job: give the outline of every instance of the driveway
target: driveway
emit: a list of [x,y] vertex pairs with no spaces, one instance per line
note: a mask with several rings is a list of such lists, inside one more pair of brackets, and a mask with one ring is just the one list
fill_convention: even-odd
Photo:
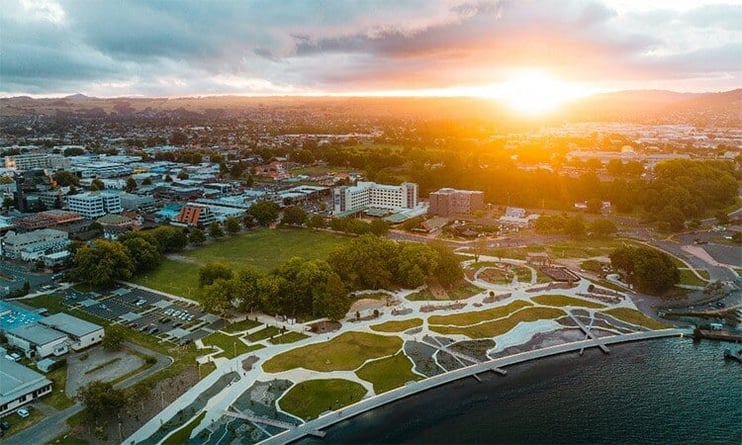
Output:
[[138,368],[144,364],[144,360],[138,356],[130,353],[125,350],[117,351],[107,351],[101,347],[97,347],[88,351],[76,354],[68,358],[67,380],[66,391],[68,397],[72,398],[76,395],[79,388],[93,381],[111,381]]

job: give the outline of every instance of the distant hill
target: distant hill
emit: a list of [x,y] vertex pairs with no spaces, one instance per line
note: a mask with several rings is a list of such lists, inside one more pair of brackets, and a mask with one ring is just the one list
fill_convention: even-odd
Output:
[[635,90],[595,95],[573,103],[566,108],[566,112],[572,121],[611,121],[662,124],[685,123],[700,126],[715,125],[713,126],[742,127],[742,88],[730,91],[717,93],[680,93],[662,90]]
[[[125,119],[146,119],[158,115],[197,120],[204,118],[220,118],[267,110],[289,111],[295,113],[317,113],[336,117],[353,118],[406,119],[411,118],[429,121],[470,121],[472,129],[484,121],[499,126],[535,125],[567,121],[578,122],[594,121],[654,124],[686,124],[698,126],[735,127],[742,128],[742,89],[717,93],[682,93],[660,90],[637,90],[600,94],[571,103],[562,110],[547,116],[527,118],[516,113],[493,100],[467,97],[451,98],[411,97],[407,98],[355,97],[252,97],[230,96],[163,98],[122,97],[106,99],[86,96],[78,93],[63,98],[35,99],[24,97],[0,98],[0,116],[46,116],[92,118],[115,117]],[[488,125],[477,127],[485,132]]]

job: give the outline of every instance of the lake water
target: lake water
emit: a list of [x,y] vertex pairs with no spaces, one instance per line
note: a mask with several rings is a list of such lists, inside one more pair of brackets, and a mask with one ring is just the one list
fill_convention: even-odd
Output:
[[508,375],[482,374],[482,384],[471,378],[440,387],[366,413],[327,429],[327,436],[320,441],[306,439],[302,443],[474,443],[687,444],[742,444],[742,364],[723,360],[723,349],[742,346],[705,340],[696,344],[688,339],[666,339],[611,346],[611,355],[604,355],[596,350],[586,351],[582,357],[574,353],[508,367]]

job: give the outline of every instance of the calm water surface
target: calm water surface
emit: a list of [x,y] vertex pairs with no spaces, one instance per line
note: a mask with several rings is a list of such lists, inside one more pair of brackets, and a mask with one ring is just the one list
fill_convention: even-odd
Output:
[[698,344],[686,339],[666,339],[611,346],[611,355],[604,355],[596,350],[586,351],[585,355],[569,354],[509,367],[507,376],[483,375],[481,384],[470,377],[369,412],[329,428],[326,437],[320,441],[306,440],[302,443],[500,443],[661,444],[742,444],[742,364],[722,360],[723,350],[734,345],[704,340]]

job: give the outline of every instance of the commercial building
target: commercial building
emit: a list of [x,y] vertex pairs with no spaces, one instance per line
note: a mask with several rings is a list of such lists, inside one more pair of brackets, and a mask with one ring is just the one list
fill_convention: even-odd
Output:
[[53,227],[59,225],[66,224],[82,220],[84,218],[79,213],[55,209],[22,216],[13,219],[13,223],[18,229],[26,231]]
[[30,358],[41,359],[52,355],[59,356],[66,354],[69,350],[67,334],[39,324],[37,322],[19,327],[6,332],[8,343],[24,351],[25,355]]
[[43,229],[21,234],[9,234],[0,240],[0,247],[2,247],[2,255],[10,259],[18,259],[26,261],[34,260],[39,258],[46,254],[57,252],[65,250],[70,243],[70,241],[67,233],[59,230],[51,229]]
[[206,226],[216,221],[216,217],[209,207],[205,205],[201,205],[193,203],[190,203],[182,207],[179,214],[176,219],[177,222],[190,226]]
[[418,198],[418,184],[405,182],[398,186],[386,185],[361,181],[355,186],[345,186],[336,188],[334,192],[334,215],[340,215],[372,208],[391,210],[410,209],[416,207]]
[[13,361],[0,358],[0,418],[13,412],[19,407],[52,392],[52,382],[41,374]]
[[109,213],[121,213],[123,210],[121,203],[121,199],[118,193],[110,191],[104,191],[100,192],[93,192],[85,193],[69,196],[67,199],[69,210],[76,212],[88,219],[94,219]]
[[62,333],[66,335],[69,347],[75,351],[83,349],[95,344],[102,342],[104,335],[104,327],[95,324],[78,318],[65,313],[58,313],[39,320],[38,324]]
[[429,205],[428,212],[433,215],[440,216],[448,216],[454,214],[470,214],[478,210],[484,209],[484,194],[482,191],[460,190],[449,188],[443,188],[429,195]]

